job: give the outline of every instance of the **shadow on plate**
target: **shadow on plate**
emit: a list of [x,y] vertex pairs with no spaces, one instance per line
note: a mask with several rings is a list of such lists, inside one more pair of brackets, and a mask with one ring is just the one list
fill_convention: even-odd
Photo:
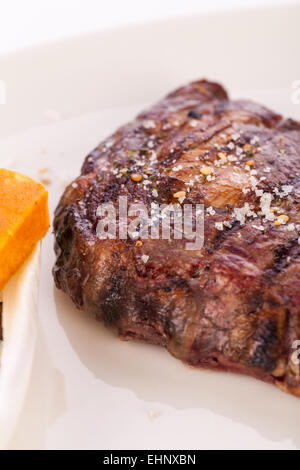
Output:
[[9,443],[8,450],[14,450],[43,449],[45,446],[47,425],[52,424],[62,415],[66,408],[65,384],[63,376],[61,372],[53,366],[48,349],[44,334],[40,325],[39,326],[37,344],[33,364],[30,381],[21,415],[18,422],[17,429]]

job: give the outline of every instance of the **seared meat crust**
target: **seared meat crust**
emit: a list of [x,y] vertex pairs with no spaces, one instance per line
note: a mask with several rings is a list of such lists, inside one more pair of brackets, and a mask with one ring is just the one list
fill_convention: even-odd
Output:
[[[55,248],[57,259],[53,272],[56,286],[69,294],[77,307],[92,312],[124,340],[134,339],[162,345],[174,356],[191,365],[244,373],[275,384],[287,392],[300,396],[300,370],[295,357],[294,341],[300,338],[300,250],[299,241],[300,219],[300,123],[282,117],[260,105],[245,101],[230,101],[224,88],[215,83],[201,80],[178,89],[130,123],[120,128],[86,157],[80,176],[65,191],[55,212],[54,228],[56,239]],[[98,239],[96,235],[96,209],[100,203],[111,201],[117,206],[118,196],[128,196],[128,203],[141,201],[149,208],[153,202],[160,204],[174,202],[174,192],[186,191],[185,203],[203,203],[205,207],[205,241],[202,250],[186,251],[185,240],[147,239],[138,247],[135,240]],[[145,174],[142,182],[132,181],[131,173]],[[203,177],[201,172],[204,166],[210,168],[212,173]]]

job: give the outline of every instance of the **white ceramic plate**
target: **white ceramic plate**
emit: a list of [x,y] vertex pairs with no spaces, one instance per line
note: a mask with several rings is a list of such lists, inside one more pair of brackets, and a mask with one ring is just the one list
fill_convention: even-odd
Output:
[[[78,173],[84,157],[98,142],[125,121],[175,87],[196,78],[206,77],[221,81],[234,97],[254,98],[287,115],[300,119],[300,105],[291,104],[292,82],[300,78],[299,47],[300,8],[295,6],[217,14],[167,21],[110,31],[68,40],[6,56],[0,57],[0,78],[7,83],[7,105],[0,105],[0,162],[36,177],[40,168],[48,166],[52,183],[49,187],[51,213],[57,203],[64,182]],[[43,246],[40,297],[40,327],[37,350],[24,409],[20,416],[17,431],[8,445],[12,448],[187,448],[300,448],[300,401],[270,386],[243,376],[188,369],[160,348],[141,344],[121,342],[94,319],[75,309],[69,299],[54,288],[51,271],[54,260],[52,235],[48,234]]]
[[5,448],[14,432],[22,410],[31,374],[37,339],[38,323],[38,299],[39,287],[41,242],[39,242],[28,258],[5,286],[2,293],[3,303],[2,321],[3,333],[3,340],[0,347],[0,449]]

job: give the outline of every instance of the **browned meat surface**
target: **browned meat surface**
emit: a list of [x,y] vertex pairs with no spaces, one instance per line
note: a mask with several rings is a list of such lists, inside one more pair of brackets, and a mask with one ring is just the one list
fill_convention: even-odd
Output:
[[[57,260],[53,271],[57,287],[68,293],[78,308],[92,312],[123,339],[134,339],[162,345],[174,356],[191,365],[245,373],[275,384],[287,392],[300,396],[300,370],[294,358],[293,342],[300,338],[300,128],[300,123],[287,119],[255,103],[229,100],[226,92],[220,85],[203,80],[192,83],[173,92],[149,110],[140,114],[135,121],[120,128],[87,156],[80,176],[66,189],[56,210],[54,224]],[[148,205],[174,202],[174,193],[185,190],[184,203],[203,203],[205,207],[205,240],[202,250],[185,250],[185,240],[148,239],[139,244],[134,240],[101,240],[96,237],[97,205],[111,200],[117,206],[118,195],[128,196],[128,202],[140,201]],[[132,181],[131,174],[144,174],[142,181]],[[204,167],[209,167],[211,174],[204,176],[201,172]]]

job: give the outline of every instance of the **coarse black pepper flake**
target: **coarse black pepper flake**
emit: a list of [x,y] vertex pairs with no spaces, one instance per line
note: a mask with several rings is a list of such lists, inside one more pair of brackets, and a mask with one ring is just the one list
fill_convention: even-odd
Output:
[[189,110],[188,117],[191,118],[196,119],[200,119],[202,116],[203,115],[199,112],[195,110],[191,110],[190,112]]

